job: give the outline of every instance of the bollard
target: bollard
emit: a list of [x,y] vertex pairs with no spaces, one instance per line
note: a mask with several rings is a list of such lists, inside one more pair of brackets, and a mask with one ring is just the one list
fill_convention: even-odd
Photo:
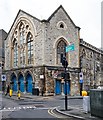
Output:
[[10,89],[9,94],[10,98],[12,95],[12,89]]
[[87,96],[87,92],[86,91],[82,91],[82,96]]
[[21,95],[20,92],[20,91],[18,91],[17,96],[19,100]]

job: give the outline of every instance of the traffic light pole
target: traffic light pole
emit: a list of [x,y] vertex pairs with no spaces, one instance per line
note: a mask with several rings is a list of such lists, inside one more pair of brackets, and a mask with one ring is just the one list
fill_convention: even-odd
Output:
[[65,68],[65,72],[64,70],[65,74],[65,110],[69,109],[68,108],[67,99],[67,77],[66,66]]
[[65,82],[65,110],[67,110],[67,74],[66,69],[68,65],[68,63],[66,59],[66,54],[65,57],[62,58],[62,64],[64,68],[64,72],[65,76],[64,80]]

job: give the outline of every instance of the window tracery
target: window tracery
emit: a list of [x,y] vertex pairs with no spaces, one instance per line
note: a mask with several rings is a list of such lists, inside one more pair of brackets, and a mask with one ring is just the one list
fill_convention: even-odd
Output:
[[[26,64],[32,64],[33,62],[33,34],[32,36],[30,27],[29,23],[25,20],[20,21],[17,25],[17,27],[16,27],[12,37],[12,40],[15,39],[13,43],[12,41],[12,48],[11,46],[12,51],[12,55],[13,54],[11,59],[13,59],[12,65],[13,67],[20,66],[22,67],[23,66]],[[27,61],[26,59],[27,57]]]
[[18,62],[18,48],[16,39],[14,39],[13,44],[13,51],[14,49],[13,53],[14,59],[14,63],[13,63],[15,68],[16,66],[17,68]]
[[31,33],[29,32],[27,36],[27,44],[28,56],[28,64],[32,64],[33,62],[33,38]]

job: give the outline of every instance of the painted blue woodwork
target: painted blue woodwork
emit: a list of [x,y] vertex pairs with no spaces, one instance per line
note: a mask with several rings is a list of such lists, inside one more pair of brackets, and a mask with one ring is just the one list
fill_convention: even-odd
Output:
[[20,91],[23,92],[24,92],[24,87],[25,89],[24,83],[24,79],[23,75],[20,75],[18,79],[18,80],[20,83]]
[[28,72],[27,78],[26,76],[27,85],[27,89],[26,89],[28,93],[32,93],[32,89],[33,85],[32,87],[32,81],[33,81],[32,77]]
[[56,80],[55,93],[56,94],[61,94],[61,81],[60,80]]
[[12,89],[13,91],[17,91],[17,83],[16,80],[17,82],[16,77],[15,75],[12,75],[11,81],[13,82]]

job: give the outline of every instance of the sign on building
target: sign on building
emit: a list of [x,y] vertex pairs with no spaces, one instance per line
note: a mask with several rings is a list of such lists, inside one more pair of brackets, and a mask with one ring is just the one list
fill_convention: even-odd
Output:
[[4,81],[6,81],[6,75],[4,74],[1,75],[1,80]]

